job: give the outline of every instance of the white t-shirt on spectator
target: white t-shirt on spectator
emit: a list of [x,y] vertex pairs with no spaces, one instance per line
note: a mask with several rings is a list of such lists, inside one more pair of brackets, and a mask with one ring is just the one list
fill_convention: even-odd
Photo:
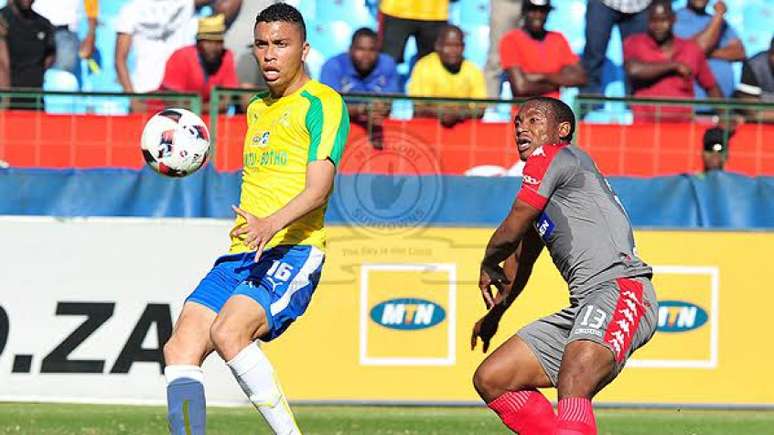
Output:
[[75,32],[77,31],[78,21],[79,17],[84,14],[83,5],[83,0],[35,0],[32,6],[33,10],[46,18],[55,26],[68,26],[69,30]]
[[142,93],[157,90],[162,80],[167,59],[177,49],[194,43],[197,29],[197,22],[194,16],[194,0],[130,0],[121,9],[114,22],[115,32],[132,35],[131,49],[135,59],[134,67],[130,68],[132,82],[135,92]]

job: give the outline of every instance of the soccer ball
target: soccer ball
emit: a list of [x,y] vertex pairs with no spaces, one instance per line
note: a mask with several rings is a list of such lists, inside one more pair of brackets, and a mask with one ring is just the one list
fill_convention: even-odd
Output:
[[171,177],[182,177],[194,173],[206,163],[210,152],[210,137],[208,129],[200,117],[188,110],[179,108],[168,108],[156,114],[145,124],[141,139],[141,147],[143,156],[148,165],[160,174]]

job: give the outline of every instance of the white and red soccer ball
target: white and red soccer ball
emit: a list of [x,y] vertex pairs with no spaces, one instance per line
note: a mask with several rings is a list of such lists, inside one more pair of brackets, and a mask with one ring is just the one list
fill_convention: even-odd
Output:
[[143,156],[148,165],[160,174],[171,177],[183,177],[193,173],[199,169],[207,162],[210,152],[210,136],[207,127],[201,118],[189,110],[178,108],[168,108],[158,113],[148,120],[144,127],[141,139],[141,147]]

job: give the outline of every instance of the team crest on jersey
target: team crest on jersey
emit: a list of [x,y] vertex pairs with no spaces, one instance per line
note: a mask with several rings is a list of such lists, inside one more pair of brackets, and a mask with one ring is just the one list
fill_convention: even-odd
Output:
[[532,152],[531,156],[536,156],[534,157],[541,156],[546,156],[543,146],[541,146],[537,148]]
[[258,135],[254,135],[252,139],[252,144],[255,146],[262,147],[260,148],[267,147],[270,136],[270,132],[268,131],[264,131],[260,136]]

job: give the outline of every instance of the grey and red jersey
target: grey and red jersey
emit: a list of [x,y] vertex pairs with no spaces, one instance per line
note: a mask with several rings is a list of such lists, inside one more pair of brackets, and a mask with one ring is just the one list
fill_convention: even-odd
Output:
[[517,198],[542,211],[534,225],[537,232],[546,245],[555,264],[569,286],[571,299],[581,298],[588,289],[597,284],[617,278],[652,275],[652,269],[637,256],[631,224],[623,207],[615,194],[588,154],[576,146],[562,144],[539,147],[528,157],[523,172],[522,186]]

